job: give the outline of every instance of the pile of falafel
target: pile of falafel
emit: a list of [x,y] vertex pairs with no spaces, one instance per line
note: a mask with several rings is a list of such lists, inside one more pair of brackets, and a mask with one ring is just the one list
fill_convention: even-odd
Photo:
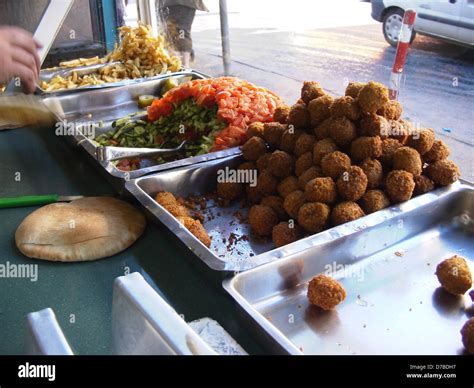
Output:
[[420,128],[402,118],[402,106],[398,101],[390,100],[388,90],[383,84],[371,81],[367,83],[350,82],[343,97],[333,98],[316,82],[304,82],[301,92],[301,98],[292,106],[281,106],[276,109],[273,123],[252,123],[247,130],[248,139],[241,149],[246,162],[240,165],[238,169],[257,169],[257,185],[230,182],[218,183],[217,194],[229,201],[244,197],[252,204],[249,213],[249,222],[255,235],[271,236],[277,247],[293,242],[309,234],[317,233],[327,228],[345,223],[432,190],[438,186],[446,186],[458,180],[461,172],[455,163],[447,159],[450,153],[448,146],[442,141],[435,138],[435,132],[429,128]]

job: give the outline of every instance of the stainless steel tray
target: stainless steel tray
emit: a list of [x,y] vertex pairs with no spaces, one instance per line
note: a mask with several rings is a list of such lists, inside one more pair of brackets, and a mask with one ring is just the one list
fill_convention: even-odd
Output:
[[[64,89],[49,91],[43,89],[39,86],[37,86],[36,91],[37,94],[50,95],[58,95],[98,89],[108,88],[129,85],[169,77],[170,75],[177,74],[176,72],[172,73],[157,74],[156,76],[122,80],[115,82],[108,82],[96,85],[84,86],[73,89]],[[46,82],[50,82],[55,76],[59,75],[66,79],[74,71],[78,73],[78,75],[84,75],[93,73],[102,68],[114,64],[107,61],[107,63],[75,67],[76,68],[64,67],[59,67],[41,70],[39,76],[39,82],[45,81]],[[179,72],[185,72],[190,71],[190,69],[184,68]]]
[[[240,208],[240,204],[236,203],[228,207],[222,207],[209,200],[204,214],[204,226],[212,239],[211,249],[207,248],[190,233],[170,214],[153,199],[159,191],[169,191],[180,197],[197,196],[209,194],[216,186],[218,171],[227,168],[233,168],[244,161],[242,155],[235,155],[221,159],[146,176],[126,182],[125,187],[151,214],[165,225],[175,234],[203,261],[213,269],[221,271],[244,271],[272,261],[280,259],[294,253],[301,252],[327,241],[331,241],[344,235],[358,232],[361,228],[379,223],[409,209],[413,206],[433,202],[433,193],[423,197],[419,197],[403,204],[361,219],[356,223],[352,223],[333,228],[321,233],[310,236],[280,248],[274,248],[274,244],[270,241],[253,238],[248,223],[240,223],[238,219],[247,217],[248,209]],[[241,213],[237,218],[235,212]],[[234,238],[229,238],[232,233]],[[233,244],[229,245],[232,239]]]
[[[434,273],[439,262],[455,254],[465,257],[474,270],[474,190],[472,185],[458,183],[420,196],[398,206],[387,209],[312,237],[315,247],[240,274],[224,282],[224,287],[251,317],[263,336],[268,337],[287,354],[464,354],[459,330],[469,318],[469,309],[472,304],[469,296],[453,297],[442,290]],[[325,312],[308,304],[306,294],[308,281],[315,275],[328,272],[342,283],[347,292],[347,299],[333,311]]]
[[69,137],[89,154],[97,166],[102,169],[111,177],[115,177],[122,181],[131,179],[154,172],[197,163],[239,153],[238,147],[231,149],[183,159],[158,165],[153,159],[141,159],[140,168],[133,171],[119,170],[114,162],[99,162],[96,158],[97,145],[88,135],[92,124],[101,123],[101,127],[95,126],[95,136],[111,129],[111,124],[115,120],[140,111],[137,102],[139,95],[158,95],[164,82],[169,78],[173,78],[179,81],[191,76],[194,79],[204,79],[208,76],[193,70],[189,70],[162,76],[158,78],[115,88],[107,88],[85,91],[73,94],[65,94],[54,97],[45,97],[45,101],[55,97],[60,102],[65,116],[65,120],[69,123],[76,123],[74,133]]

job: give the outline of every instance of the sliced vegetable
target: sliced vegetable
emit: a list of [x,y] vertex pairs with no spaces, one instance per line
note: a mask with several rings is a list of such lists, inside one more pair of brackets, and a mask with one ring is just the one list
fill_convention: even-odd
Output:
[[140,97],[139,95],[138,103],[139,107],[144,108],[150,106],[155,98],[153,95],[141,95]]

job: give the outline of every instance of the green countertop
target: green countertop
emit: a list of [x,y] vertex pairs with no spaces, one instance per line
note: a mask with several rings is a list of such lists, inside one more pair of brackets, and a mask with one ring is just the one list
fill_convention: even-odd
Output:
[[[4,330],[0,340],[0,354],[23,354],[25,346],[26,314],[49,307],[53,309],[61,327],[76,354],[109,354],[111,338],[111,315],[113,282],[115,278],[128,272],[139,272],[188,322],[203,317],[209,317],[217,321],[251,354],[260,354],[266,351],[254,337],[246,324],[246,317],[222,287],[222,275],[209,269],[163,226],[149,221],[144,235],[130,248],[118,255],[93,262],[77,263],[57,263],[31,259],[24,256],[17,250],[14,241],[15,230],[24,218],[38,207],[27,207],[10,209],[0,209],[0,263],[38,264],[38,279],[34,283],[30,279],[0,278],[0,327]],[[117,195],[114,189],[80,150],[73,147],[62,138],[55,136],[53,129],[33,129],[25,128],[0,132],[0,196],[36,195],[57,193],[63,195]]]

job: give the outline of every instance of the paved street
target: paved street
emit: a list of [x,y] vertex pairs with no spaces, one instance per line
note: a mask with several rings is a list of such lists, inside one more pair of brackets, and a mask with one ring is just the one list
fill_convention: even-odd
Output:
[[[298,96],[302,80],[317,80],[333,94],[343,94],[347,80],[365,81],[372,80],[388,83],[395,52],[384,40],[380,24],[370,18],[370,4],[351,0],[311,1],[295,0],[291,2],[280,0],[228,0],[232,63],[232,74],[268,87],[282,96],[288,103],[292,103]],[[400,99],[405,108],[404,116],[425,126],[432,127],[451,147],[454,159],[460,164],[464,178],[474,181],[474,159],[472,155],[474,140],[474,51],[422,36],[418,36],[411,48],[405,70],[406,79]],[[214,76],[222,74],[221,46],[217,0],[206,0],[210,13],[198,12],[193,27],[193,35],[196,57],[193,67]]]

